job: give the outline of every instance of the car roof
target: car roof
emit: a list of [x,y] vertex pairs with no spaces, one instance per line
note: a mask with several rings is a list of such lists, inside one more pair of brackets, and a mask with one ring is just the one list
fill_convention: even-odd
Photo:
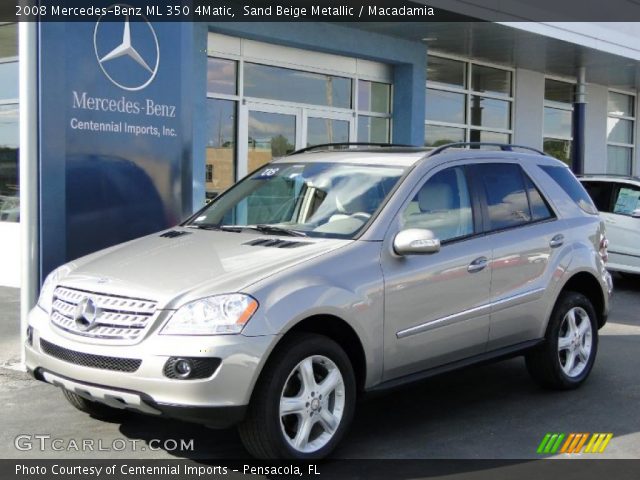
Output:
[[611,174],[582,174],[577,176],[579,180],[587,180],[608,181],[612,182],[616,181],[636,183],[640,183],[640,177],[627,175]]

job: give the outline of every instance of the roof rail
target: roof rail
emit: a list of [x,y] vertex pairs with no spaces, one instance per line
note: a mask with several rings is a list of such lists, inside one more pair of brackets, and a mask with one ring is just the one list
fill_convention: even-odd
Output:
[[514,148],[522,149],[531,151],[541,155],[547,155],[541,151],[531,147],[520,145],[489,142],[455,142],[453,143],[449,143],[438,147],[434,150],[430,152],[428,156],[433,156],[438,154],[450,148],[463,147],[474,147],[489,146],[498,147],[502,151],[513,151]]
[[369,147],[392,148],[417,148],[414,146],[403,144],[378,143],[358,142],[342,142],[340,143],[332,143],[320,144],[307,147],[292,152],[287,155],[288,156],[294,155],[311,151],[325,149],[330,149],[335,150],[342,149],[347,150],[351,147]]

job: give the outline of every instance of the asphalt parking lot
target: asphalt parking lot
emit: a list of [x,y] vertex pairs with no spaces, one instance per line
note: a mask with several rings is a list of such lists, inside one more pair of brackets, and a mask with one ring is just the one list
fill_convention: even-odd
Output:
[[[601,458],[640,458],[640,314],[640,277],[633,279],[616,277],[616,290],[609,322],[600,333],[600,345],[596,365],[588,382],[579,390],[567,392],[549,392],[541,389],[530,380],[521,358],[468,369],[428,380],[417,385],[360,402],[351,432],[333,455],[338,458],[449,459],[524,459],[541,458],[535,450],[546,432],[612,432],[614,436]],[[117,422],[101,422],[75,410],[63,398],[59,390],[31,379],[22,372],[0,367],[0,458],[26,459],[31,458],[199,458],[242,459],[247,457],[235,430],[216,431],[195,425],[126,413]],[[17,353],[17,290],[0,289],[0,303],[2,363],[11,363]],[[48,435],[47,448],[42,452],[36,440],[30,450],[16,449],[15,440],[19,435]],[[105,450],[82,453],[75,450],[72,443],[91,438]],[[180,450],[180,440],[193,441],[193,450]],[[56,445],[63,451],[51,449],[51,439],[59,439]]]

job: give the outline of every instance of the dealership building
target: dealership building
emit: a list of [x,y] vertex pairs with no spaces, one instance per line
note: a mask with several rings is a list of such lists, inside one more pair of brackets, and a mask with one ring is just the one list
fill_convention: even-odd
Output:
[[588,173],[638,174],[640,170],[636,114],[640,50],[640,24],[507,22],[271,23],[176,23],[102,20],[97,22],[0,24],[0,286],[23,286],[23,304],[32,303],[42,277],[58,265],[79,256],[175,224],[243,176],[277,156],[311,145],[336,142],[375,142],[431,146],[460,141],[505,142],[539,148]]

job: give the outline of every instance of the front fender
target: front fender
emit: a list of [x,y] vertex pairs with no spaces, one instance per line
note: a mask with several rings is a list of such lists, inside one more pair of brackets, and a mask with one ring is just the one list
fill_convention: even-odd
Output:
[[379,260],[380,244],[376,242],[358,242],[360,245],[311,262],[270,278],[255,286],[250,293],[258,300],[260,307],[255,318],[250,321],[243,332],[246,336],[263,335],[284,335],[301,321],[313,316],[329,315],[341,319],[353,329],[361,341],[365,356],[367,373],[365,387],[380,380],[382,373],[383,343],[383,287],[382,274]]

